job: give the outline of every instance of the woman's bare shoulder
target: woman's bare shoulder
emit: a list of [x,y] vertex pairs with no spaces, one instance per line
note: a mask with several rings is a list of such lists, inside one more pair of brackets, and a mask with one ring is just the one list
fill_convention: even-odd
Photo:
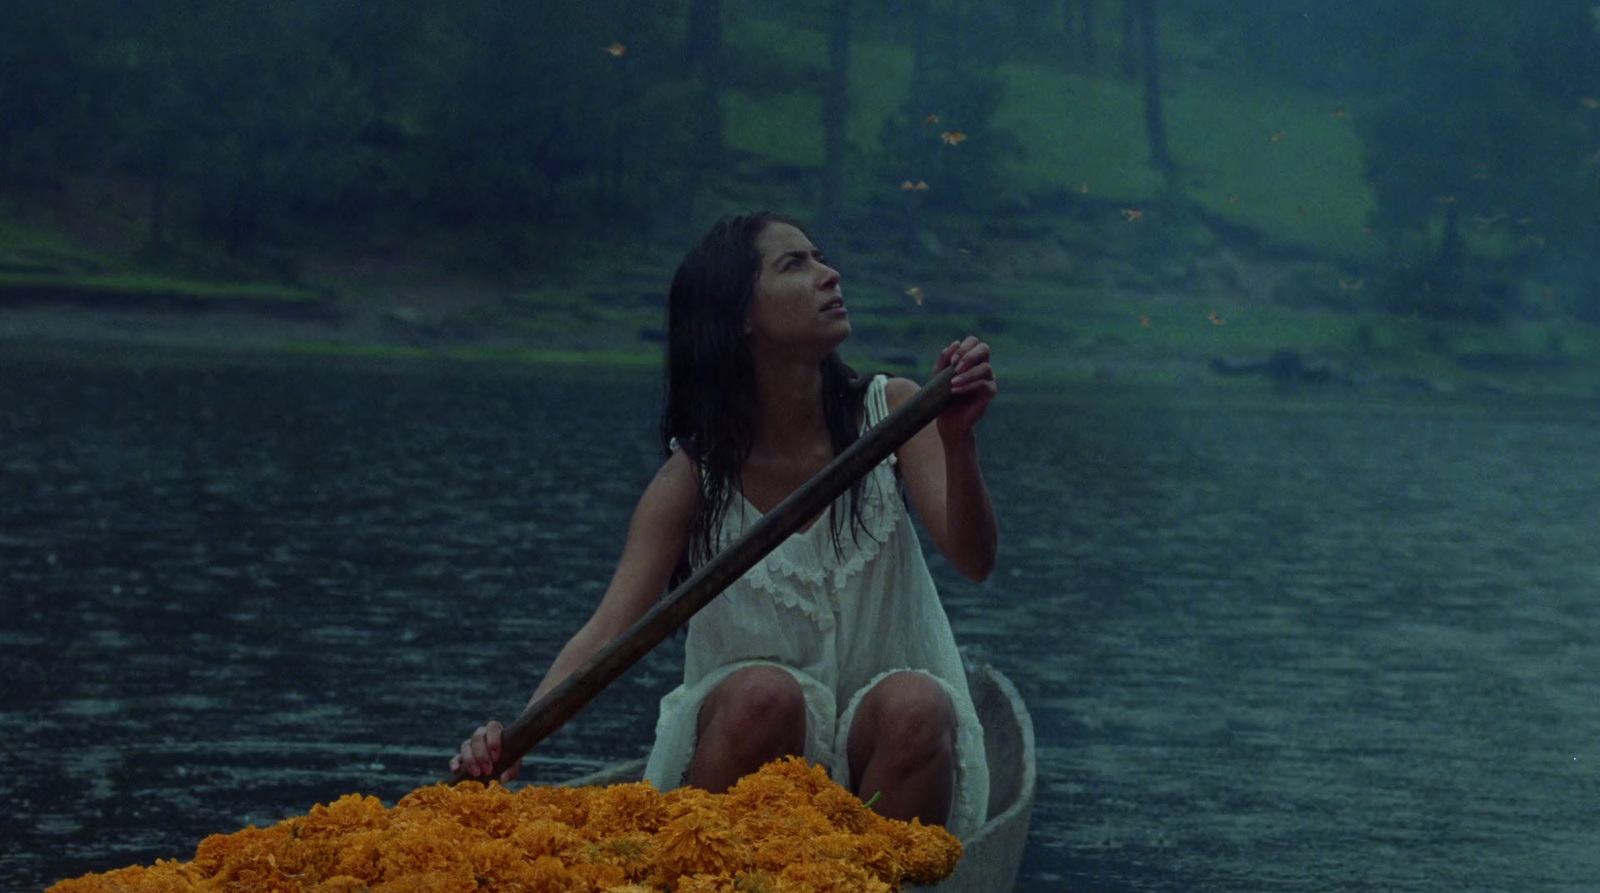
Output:
[[890,377],[886,384],[885,395],[888,408],[893,411],[912,397],[920,390],[921,385],[910,379],[902,377]]
[[650,482],[651,488],[659,484],[671,490],[687,490],[694,494],[699,492],[699,470],[686,450],[674,450],[656,471],[656,477]]
[[700,491],[699,469],[684,449],[675,449],[666,459],[657,471],[645,494],[647,498],[654,492],[658,498],[676,501],[687,499],[697,502]]

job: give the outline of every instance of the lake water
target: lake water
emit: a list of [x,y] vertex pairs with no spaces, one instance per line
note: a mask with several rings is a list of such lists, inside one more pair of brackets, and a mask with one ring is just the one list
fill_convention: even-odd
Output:
[[[972,585],[932,559],[958,638],[1010,675],[1030,704],[1040,742],[1040,793],[1019,891],[1586,891],[1600,890],[1600,408],[1301,396],[1220,401],[1215,395],[1007,386],[981,437],[1002,528],[1002,561],[989,583]],[[583,621],[608,579],[633,502],[657,462],[652,432],[658,387],[649,373],[364,367],[320,361],[245,369],[85,368],[14,360],[0,362],[0,781],[0,889],[37,889],[60,877],[189,855],[203,835],[272,822],[353,790],[392,800],[440,775],[453,744],[485,716],[512,716],[559,645]],[[675,681],[681,656],[673,642],[648,658],[531,757],[531,776],[553,782],[645,750],[657,700]]]

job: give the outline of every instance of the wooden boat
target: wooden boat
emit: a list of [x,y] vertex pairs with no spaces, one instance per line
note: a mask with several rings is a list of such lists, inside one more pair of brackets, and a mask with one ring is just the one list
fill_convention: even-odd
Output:
[[[990,795],[987,822],[963,843],[965,852],[954,874],[935,887],[912,885],[901,888],[907,893],[1000,893],[1013,889],[1028,833],[1036,786],[1035,742],[1031,717],[1013,684],[993,666],[965,655],[969,688],[985,732],[985,751],[990,773]],[[642,758],[617,764],[565,783],[570,786],[605,785],[637,781],[642,777],[646,760]]]

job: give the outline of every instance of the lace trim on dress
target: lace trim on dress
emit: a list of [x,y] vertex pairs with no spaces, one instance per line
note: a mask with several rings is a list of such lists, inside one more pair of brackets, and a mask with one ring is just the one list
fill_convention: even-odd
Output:
[[820,587],[823,574],[819,571],[814,575],[815,579],[806,579],[811,575],[790,562],[769,558],[751,569],[745,577],[751,588],[771,594],[777,604],[799,611],[817,624],[818,628],[824,631],[831,630],[835,625],[834,615],[816,597],[810,597],[793,583],[784,583],[785,578],[800,580],[807,591],[813,592]]
[[780,603],[800,610],[817,621],[826,629],[832,627],[832,612],[823,607],[827,589],[841,590],[851,576],[862,571],[893,536],[903,511],[898,502],[888,503],[882,493],[884,469],[874,470],[862,508],[863,530],[858,534],[851,530],[843,531],[837,550],[831,535],[812,537],[813,531],[830,523],[830,518],[820,519],[812,529],[785,542],[749,571],[746,577],[752,587],[772,593]]
[[[870,473],[862,492],[862,531],[846,526],[836,550],[831,533],[834,509],[843,510],[849,501],[841,497],[813,527],[788,539],[744,575],[751,587],[772,594],[778,604],[800,611],[826,630],[834,627],[834,615],[828,606],[827,589],[842,590],[851,576],[862,571],[891,539],[905,513],[894,468],[897,458],[892,455]],[[736,492],[724,516],[720,546],[724,547],[737,539],[751,522],[747,514],[754,509]],[[882,421],[888,414],[886,395],[887,376],[876,376],[867,393],[863,430]]]
[[[852,531],[846,531],[840,542],[844,555],[840,556],[830,540],[824,547],[824,567],[831,566],[833,573],[833,585],[835,589],[843,588],[848,578],[864,569],[878,554],[882,545],[888,543],[904,513],[892,472],[881,466],[872,472],[872,479],[864,489],[861,515],[864,529],[861,536],[854,536]],[[886,476],[891,483],[888,493],[884,493]]]

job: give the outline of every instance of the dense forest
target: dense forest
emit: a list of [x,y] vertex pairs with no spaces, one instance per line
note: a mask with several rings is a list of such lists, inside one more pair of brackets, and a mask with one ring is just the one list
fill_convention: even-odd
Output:
[[1587,0],[1357,0],[1337,5],[1248,0],[884,0],[788,0],[388,1],[12,0],[0,47],[0,189],[7,197],[64,194],[76,183],[113,184],[151,262],[199,245],[237,259],[292,258],[309,251],[409,251],[421,243],[467,268],[518,274],[626,241],[675,247],[726,210],[768,205],[803,216],[839,249],[938,253],[970,221],[1109,218],[1144,224],[1138,250],[1165,257],[1216,242],[1329,257],[1357,276],[1382,265],[1389,293],[1440,295],[1419,305],[1426,314],[1495,318],[1518,309],[1525,277],[1560,285],[1564,312],[1600,317],[1596,253],[1600,253],[1600,9]]

